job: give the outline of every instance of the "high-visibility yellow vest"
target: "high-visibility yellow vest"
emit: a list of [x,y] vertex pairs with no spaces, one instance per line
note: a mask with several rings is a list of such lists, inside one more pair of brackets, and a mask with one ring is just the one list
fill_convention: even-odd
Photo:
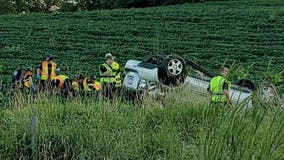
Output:
[[69,78],[68,76],[64,75],[58,75],[60,76],[56,76],[54,80],[57,81],[58,79],[60,83],[59,84],[59,88],[63,88],[63,87],[65,80]]
[[[56,76],[56,72],[55,72],[57,65],[56,63],[52,62],[51,62],[46,61],[42,62],[41,79],[42,80],[48,80],[46,79],[50,78],[50,80],[54,80],[54,79]],[[48,64],[51,63],[51,72],[49,76],[48,74]]]
[[84,92],[85,91],[92,91],[93,89],[97,91],[98,91],[102,89],[100,82],[96,81],[97,80],[92,80],[92,82],[91,83],[87,81],[88,79],[89,78],[85,78],[83,81]]
[[215,76],[215,78],[214,76],[210,82],[211,101],[212,102],[225,102],[227,101],[226,97],[224,93],[224,90],[223,86],[225,82],[228,83],[228,88],[229,90],[231,88],[231,84],[228,80],[221,76]]
[[30,80],[24,80],[24,85],[26,88],[30,88],[31,87],[31,83]]
[[28,77],[29,76],[33,76],[32,72],[30,71],[25,71],[24,74],[24,78]]
[[75,81],[72,81],[72,87],[74,91],[79,92],[79,84],[77,80],[73,80]]
[[116,75],[115,77],[116,79],[116,83],[115,87],[122,87],[122,83],[120,69],[120,65],[116,62],[114,61],[112,64],[112,68]]
[[32,77],[33,76],[31,71],[26,71],[25,70],[23,79],[24,85],[25,87],[30,88],[31,86],[31,82],[29,77],[31,76]]
[[95,80],[93,85],[95,90],[98,91],[100,91],[102,88],[101,83],[99,81]]
[[111,67],[112,66],[107,65],[109,64],[104,63],[104,64],[101,65],[104,66],[110,74],[109,76],[103,76],[103,73],[100,71],[99,70],[100,74],[100,78],[101,76],[100,81],[102,83],[115,83],[116,81],[116,74]]

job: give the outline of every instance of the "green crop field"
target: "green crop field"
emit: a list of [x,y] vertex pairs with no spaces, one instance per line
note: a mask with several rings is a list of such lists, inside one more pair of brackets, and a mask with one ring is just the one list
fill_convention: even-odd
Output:
[[259,1],[252,1],[220,2],[189,4],[173,6],[141,9],[135,9],[70,13],[48,14],[14,15],[0,17],[0,60],[1,68],[0,73],[2,81],[7,82],[13,70],[23,67],[37,67],[45,54],[53,54],[63,73],[73,76],[80,74],[97,75],[98,66],[103,60],[103,56],[108,52],[114,53],[121,65],[128,59],[142,59],[154,54],[178,54],[194,61],[215,73],[225,60],[229,63],[236,61],[237,65],[245,65],[255,64],[249,75],[253,80],[261,80],[270,60],[273,68],[276,72],[282,71],[284,66],[284,0],[263,0]]

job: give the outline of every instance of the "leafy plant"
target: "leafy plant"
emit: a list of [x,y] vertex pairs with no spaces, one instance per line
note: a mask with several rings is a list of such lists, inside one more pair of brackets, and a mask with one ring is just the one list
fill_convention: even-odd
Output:
[[237,65],[235,61],[230,67],[230,70],[229,79],[234,80],[243,79],[247,79],[251,73],[252,69],[253,71],[254,64],[249,65],[247,66],[241,65]]
[[264,76],[264,81],[266,81],[276,85],[280,83],[283,83],[284,81],[283,76],[284,78],[284,70],[283,70],[280,72],[274,71],[276,70],[271,67],[272,64],[271,63],[273,62],[269,61],[268,66],[266,72]]

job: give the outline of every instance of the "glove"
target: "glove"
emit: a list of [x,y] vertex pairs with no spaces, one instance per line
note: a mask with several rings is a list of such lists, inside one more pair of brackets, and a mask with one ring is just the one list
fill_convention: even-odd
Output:
[[40,75],[36,75],[36,80],[39,81],[40,79]]

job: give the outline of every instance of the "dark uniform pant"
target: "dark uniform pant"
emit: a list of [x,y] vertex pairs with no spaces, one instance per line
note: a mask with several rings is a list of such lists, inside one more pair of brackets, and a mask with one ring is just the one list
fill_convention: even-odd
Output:
[[103,83],[102,86],[102,94],[105,98],[110,99],[112,99],[113,98],[116,91],[115,83]]

